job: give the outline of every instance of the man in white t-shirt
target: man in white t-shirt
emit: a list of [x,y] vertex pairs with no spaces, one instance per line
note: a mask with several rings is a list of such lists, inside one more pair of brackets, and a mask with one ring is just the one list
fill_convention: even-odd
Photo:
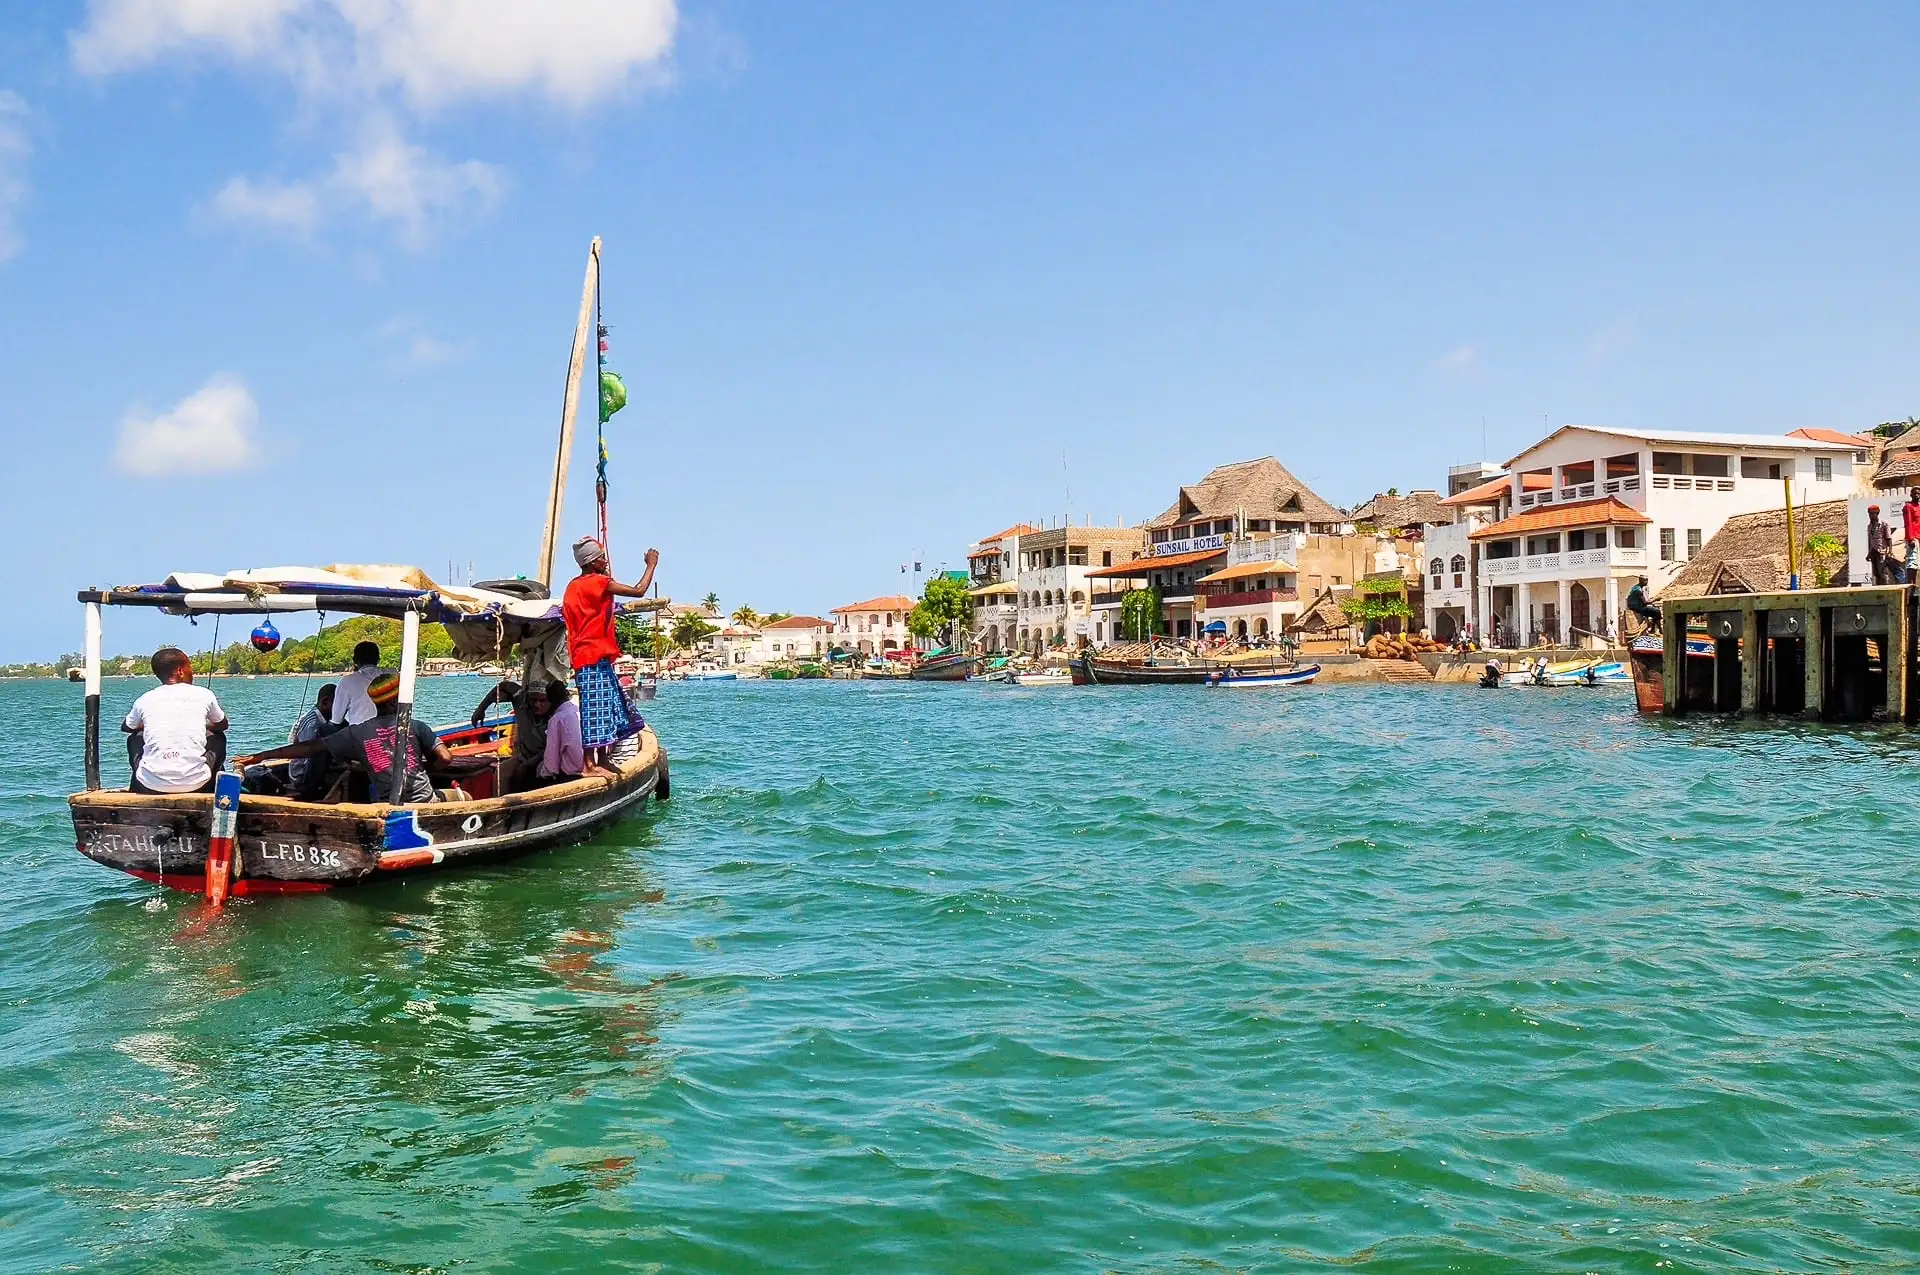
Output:
[[211,691],[194,685],[190,658],[178,648],[165,647],[155,652],[150,665],[161,685],[138,697],[121,728],[138,739],[139,753],[130,789],[136,793],[165,794],[212,792],[215,772],[224,754],[228,719]]
[[341,678],[338,683],[329,720],[334,724],[359,724],[375,717],[378,711],[366,692],[372,681],[381,675],[379,646],[370,640],[356,644],[353,654],[354,670]]

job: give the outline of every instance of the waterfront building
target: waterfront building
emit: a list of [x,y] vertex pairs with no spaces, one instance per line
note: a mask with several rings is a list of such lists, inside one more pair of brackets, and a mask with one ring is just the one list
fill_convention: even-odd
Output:
[[915,604],[914,599],[901,595],[888,595],[833,609],[833,644],[869,655],[876,655],[891,651],[912,649],[912,639],[906,624],[907,616]]
[[1485,621],[1482,632],[1510,643],[1598,641],[1617,633],[1621,599],[1640,574],[1647,574],[1656,592],[1682,570],[1730,517],[1783,506],[1787,480],[1793,483],[1796,502],[1851,496],[1860,482],[1854,444],[1812,437],[1564,426],[1512,459],[1496,505],[1497,519],[1468,533],[1477,558],[1478,615]]
[[974,601],[972,640],[977,648],[994,652],[1018,650],[1019,606],[1017,578],[1021,537],[1038,533],[1040,528],[1021,522],[983,539],[968,547],[968,589]]
[[1133,560],[1141,554],[1148,540],[1142,528],[1081,525],[1021,534],[1015,560],[1016,648],[1036,653],[1064,643],[1079,646],[1103,642],[1105,616],[1097,623],[1093,618],[1091,574],[1097,569]]
[[1448,471],[1447,494],[1450,497],[1483,485],[1492,480],[1503,476],[1504,472],[1501,467],[1489,461],[1484,460],[1450,467]]
[[[1356,537],[1347,515],[1314,493],[1270,456],[1217,467],[1196,484],[1181,487],[1172,506],[1145,525],[1147,546],[1140,558],[1088,569],[1086,574],[1098,590],[1090,600],[1094,642],[1118,640],[1121,598],[1134,587],[1153,587],[1161,594],[1161,631],[1177,637],[1196,637],[1203,626],[1218,618],[1237,634],[1243,622],[1249,637],[1278,632],[1301,610],[1299,591],[1304,580],[1312,590],[1352,582],[1370,570],[1375,548],[1373,537]],[[1228,568],[1263,567],[1248,574],[1221,575]]]
[[1422,528],[1422,555],[1425,560],[1423,617],[1426,631],[1437,639],[1450,642],[1470,626],[1476,637],[1485,640],[1485,617],[1479,610],[1479,562],[1470,534],[1500,519],[1510,488],[1509,476],[1499,473],[1489,480],[1441,499],[1439,503],[1446,511],[1445,519],[1429,523]]
[[834,621],[811,616],[797,615],[762,625],[759,631],[760,638],[754,662],[764,663],[785,659],[817,659],[825,657],[833,641]]
[[711,637],[707,644],[716,661],[726,667],[735,668],[760,661],[761,630],[749,625],[729,624]]

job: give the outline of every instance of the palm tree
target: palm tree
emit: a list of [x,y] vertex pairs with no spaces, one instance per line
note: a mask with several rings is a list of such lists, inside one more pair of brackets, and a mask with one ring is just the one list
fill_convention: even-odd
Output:
[[732,622],[743,627],[757,628],[763,623],[763,619],[755,609],[749,605],[743,604],[734,611],[730,617]]
[[703,600],[703,605],[710,614],[718,615],[719,611],[719,599],[717,593],[713,592],[709,592]]
[[675,620],[669,635],[671,641],[676,648],[692,649],[717,630],[695,613],[682,613]]

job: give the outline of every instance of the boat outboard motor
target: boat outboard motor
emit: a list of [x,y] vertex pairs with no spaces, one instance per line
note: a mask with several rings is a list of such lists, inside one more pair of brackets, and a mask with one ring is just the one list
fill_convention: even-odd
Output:
[[1497,688],[1501,685],[1502,671],[1500,663],[1497,659],[1490,659],[1486,664],[1484,671],[1478,683],[1481,688]]

